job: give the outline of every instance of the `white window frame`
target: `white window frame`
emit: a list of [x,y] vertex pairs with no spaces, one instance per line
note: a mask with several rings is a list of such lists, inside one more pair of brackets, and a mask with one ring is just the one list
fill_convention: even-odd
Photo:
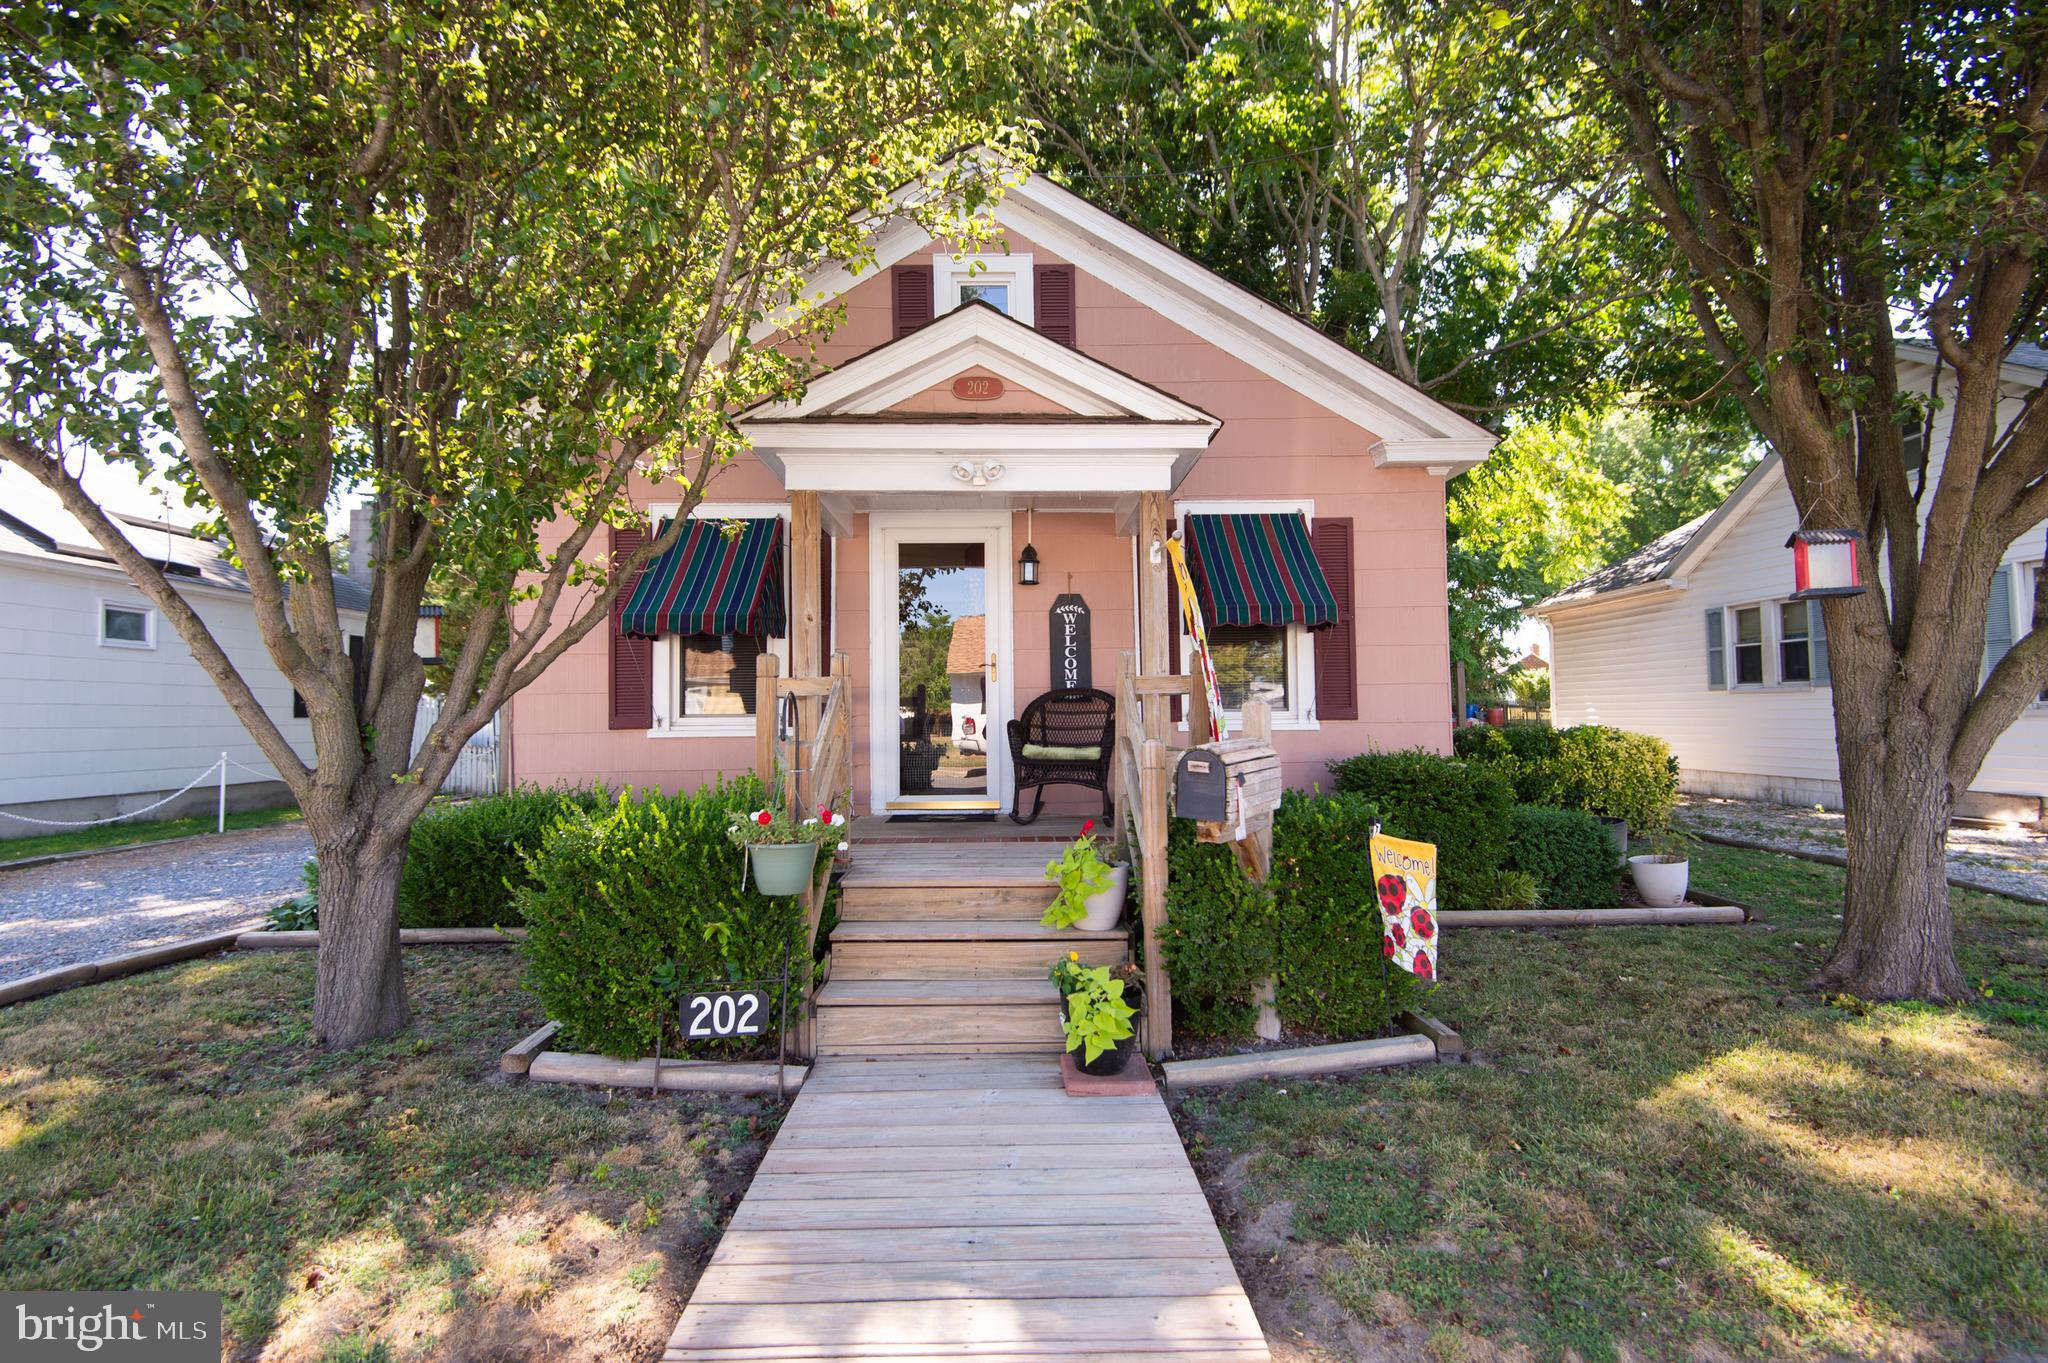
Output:
[[[96,625],[97,641],[100,647],[139,650],[153,650],[157,647],[156,626],[156,613],[153,607],[125,600],[102,598],[97,602]],[[106,631],[106,618],[110,609],[140,614],[144,621],[144,639],[139,641],[109,638]]]
[[941,254],[932,256],[934,295],[934,317],[941,316],[961,306],[960,290],[963,284],[1003,284],[1009,288],[1010,305],[1007,316],[1027,326],[1035,325],[1034,269],[1032,255],[980,253],[956,256]]
[[[1298,623],[1287,626],[1287,664],[1289,679],[1290,705],[1285,711],[1275,710],[1272,718],[1274,731],[1318,731],[1321,726],[1316,712],[1314,642],[1309,630]],[[1205,499],[1174,502],[1174,516],[1183,529],[1188,515],[1267,514],[1299,513],[1312,525],[1315,514],[1314,499]],[[1193,643],[1178,619],[1174,626],[1180,630],[1180,654],[1184,666],[1192,660]],[[1242,731],[1241,714],[1228,711],[1224,717],[1226,730]],[[1179,728],[1187,729],[1185,714]]]
[[[1815,660],[1811,622],[1813,606],[1808,600],[1795,602],[1788,598],[1778,598],[1771,602],[1769,631],[1773,636],[1771,655],[1773,667],[1773,684],[1780,689],[1809,689],[1821,684],[1812,678]],[[1784,666],[1782,650],[1786,640],[1782,634],[1782,616],[1785,606],[1796,604],[1807,612],[1808,626],[1804,639],[1808,650],[1808,680],[1787,680],[1784,675]]]
[[[1778,669],[1775,653],[1777,632],[1774,621],[1775,603],[1769,600],[1732,603],[1724,607],[1724,644],[1727,652],[1726,665],[1727,690],[1731,693],[1762,691],[1775,688]],[[1737,654],[1739,645],[1735,613],[1749,609],[1757,610],[1760,618],[1761,678],[1758,682],[1739,682]]]
[[[2048,571],[2048,560],[2037,560],[2030,563],[2019,563],[2017,576],[2019,589],[2014,605],[2015,614],[2013,636],[2016,642],[2037,626],[2048,627],[2048,620],[2036,621],[2032,615],[2032,606],[2041,576]],[[2048,689],[2044,689],[2028,707],[2029,713],[2048,714]]]
[[[657,639],[652,658],[653,725],[646,733],[651,738],[755,737],[757,715],[686,716],[682,714],[682,649],[678,635],[664,634]],[[792,583],[788,527],[791,511],[787,503],[757,502],[701,503],[690,513],[693,520],[778,519],[784,521],[783,552],[783,583]],[[789,675],[790,641],[786,635],[770,636],[763,655],[780,659],[782,676]],[[650,503],[647,509],[651,534],[663,519],[675,516],[680,503]]]

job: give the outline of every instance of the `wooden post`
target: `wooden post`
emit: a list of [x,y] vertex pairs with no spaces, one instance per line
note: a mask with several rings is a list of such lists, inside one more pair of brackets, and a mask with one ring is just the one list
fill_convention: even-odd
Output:
[[[1166,676],[1169,666],[1169,630],[1175,626],[1168,616],[1168,575],[1171,569],[1165,558],[1167,496],[1166,492],[1141,492],[1137,526],[1139,641],[1138,671],[1141,676]],[[1166,697],[1148,697],[1141,701],[1144,712],[1144,733],[1148,739],[1165,742],[1168,704]],[[1154,558],[1154,545],[1158,546],[1157,562]]]
[[1167,846],[1166,781],[1168,777],[1166,748],[1160,741],[1147,739],[1140,754],[1139,832],[1142,860],[1142,920],[1148,1053],[1156,1060],[1172,1054],[1172,1012],[1167,969],[1163,953],[1163,935],[1167,920]]
[[791,491],[790,550],[791,571],[790,676],[797,678],[824,676],[822,651],[822,614],[821,517],[818,491]]
[[[1247,829],[1248,836],[1235,846],[1239,859],[1253,883],[1263,884],[1270,877],[1272,866],[1273,830],[1270,816],[1262,816],[1260,825]],[[1255,1032],[1262,1040],[1278,1040],[1281,1034],[1281,1023],[1277,1008],[1277,978],[1270,977],[1260,983],[1255,995],[1258,1011]],[[1260,699],[1250,699],[1242,706],[1241,717],[1244,738],[1269,745],[1272,740],[1272,714],[1270,704]]]
[[777,688],[780,660],[772,654],[762,653],[757,660],[756,679],[756,743],[755,770],[770,798],[774,797],[776,734]]

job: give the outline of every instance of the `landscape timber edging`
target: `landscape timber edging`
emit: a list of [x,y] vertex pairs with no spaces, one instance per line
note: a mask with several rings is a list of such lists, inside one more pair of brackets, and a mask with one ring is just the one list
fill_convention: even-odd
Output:
[[1689,904],[1668,907],[1638,906],[1597,909],[1441,910],[1436,917],[1442,927],[1487,928],[1562,928],[1643,925],[1737,925],[1754,920],[1747,907],[1703,892],[1688,891]]
[[[514,945],[526,938],[527,930],[523,928],[422,928],[398,930],[400,946],[454,945],[461,946],[494,945]],[[233,945],[239,950],[267,950],[317,948],[319,939],[318,930],[262,931],[242,932]]]
[[233,949],[247,930],[242,927],[74,965],[58,967],[0,986],[0,1006],[23,1002],[79,986],[125,977],[152,969]]
[[1182,1061],[1167,1061],[1161,1064],[1169,1096],[1178,1096],[1193,1088],[1247,1082],[1264,1079],[1305,1078],[1437,1061],[1439,1057],[1438,1043],[1426,1034],[1407,1034],[1399,1036]]
[[529,1072],[533,1059],[560,1028],[560,1023],[552,1020],[547,1022],[502,1054],[500,1064],[501,1073],[523,1075]]
[[1426,1037],[1435,1045],[1438,1061],[1447,1063],[1462,1060],[1470,1053],[1461,1035],[1448,1025],[1428,1015],[1413,1011],[1404,1011],[1395,1019],[1405,1031]]
[[[1736,837],[1688,826],[1687,834],[1705,842],[1738,849],[1777,854],[1844,868],[1849,865],[1844,854],[1810,849],[1787,847]],[[1951,887],[1998,895],[2034,905],[2048,906],[2048,898],[2031,895],[2024,892],[1957,875],[1949,868],[1946,880]]]
[[[555,1051],[542,1051],[532,1056],[526,1075],[528,1082],[570,1084],[599,1087],[650,1090],[655,1087],[657,1062],[651,1058],[623,1061],[607,1057]],[[659,1062],[659,1088],[663,1091],[771,1095],[778,1093],[778,1066],[772,1062],[724,1062],[664,1059]],[[784,1066],[782,1090],[792,1094],[803,1085],[809,1066],[798,1061]]]

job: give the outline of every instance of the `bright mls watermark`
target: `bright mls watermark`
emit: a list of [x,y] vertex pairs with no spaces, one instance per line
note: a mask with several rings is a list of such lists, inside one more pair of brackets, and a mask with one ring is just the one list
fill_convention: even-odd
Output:
[[8,1363],[49,1363],[86,1357],[118,1363],[214,1363],[220,1356],[222,1295],[208,1292],[0,1292],[0,1356]]

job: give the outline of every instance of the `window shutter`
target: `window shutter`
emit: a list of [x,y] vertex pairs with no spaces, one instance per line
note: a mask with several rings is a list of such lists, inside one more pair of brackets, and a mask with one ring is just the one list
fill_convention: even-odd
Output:
[[1332,590],[1338,613],[1336,623],[1314,634],[1316,694],[1315,708],[1318,719],[1351,720],[1358,719],[1353,522],[1350,518],[1316,518],[1311,530],[1311,543],[1319,565]]
[[892,268],[891,275],[893,306],[893,337],[900,338],[931,322],[934,316],[933,269],[928,265],[899,265]]
[[1042,335],[1071,347],[1076,345],[1077,322],[1075,268],[1071,265],[1039,265],[1034,268],[1034,308],[1036,328]]
[[1984,653],[1980,680],[1986,678],[2013,646],[2011,569],[2001,566],[1992,579],[1988,601]]
[[1725,622],[1723,610],[1717,608],[1706,611],[1708,685],[1710,689],[1726,689],[1727,683],[1724,638]]
[[1822,603],[1818,600],[1808,600],[1811,669],[1811,681],[1817,685],[1831,684],[1828,644]]
[[[609,616],[609,729],[651,729],[653,721],[652,671],[653,640],[624,635],[621,626],[624,609],[638,578],[637,573],[613,602]],[[618,565],[638,550],[645,538],[644,530],[610,527],[611,563]]]

